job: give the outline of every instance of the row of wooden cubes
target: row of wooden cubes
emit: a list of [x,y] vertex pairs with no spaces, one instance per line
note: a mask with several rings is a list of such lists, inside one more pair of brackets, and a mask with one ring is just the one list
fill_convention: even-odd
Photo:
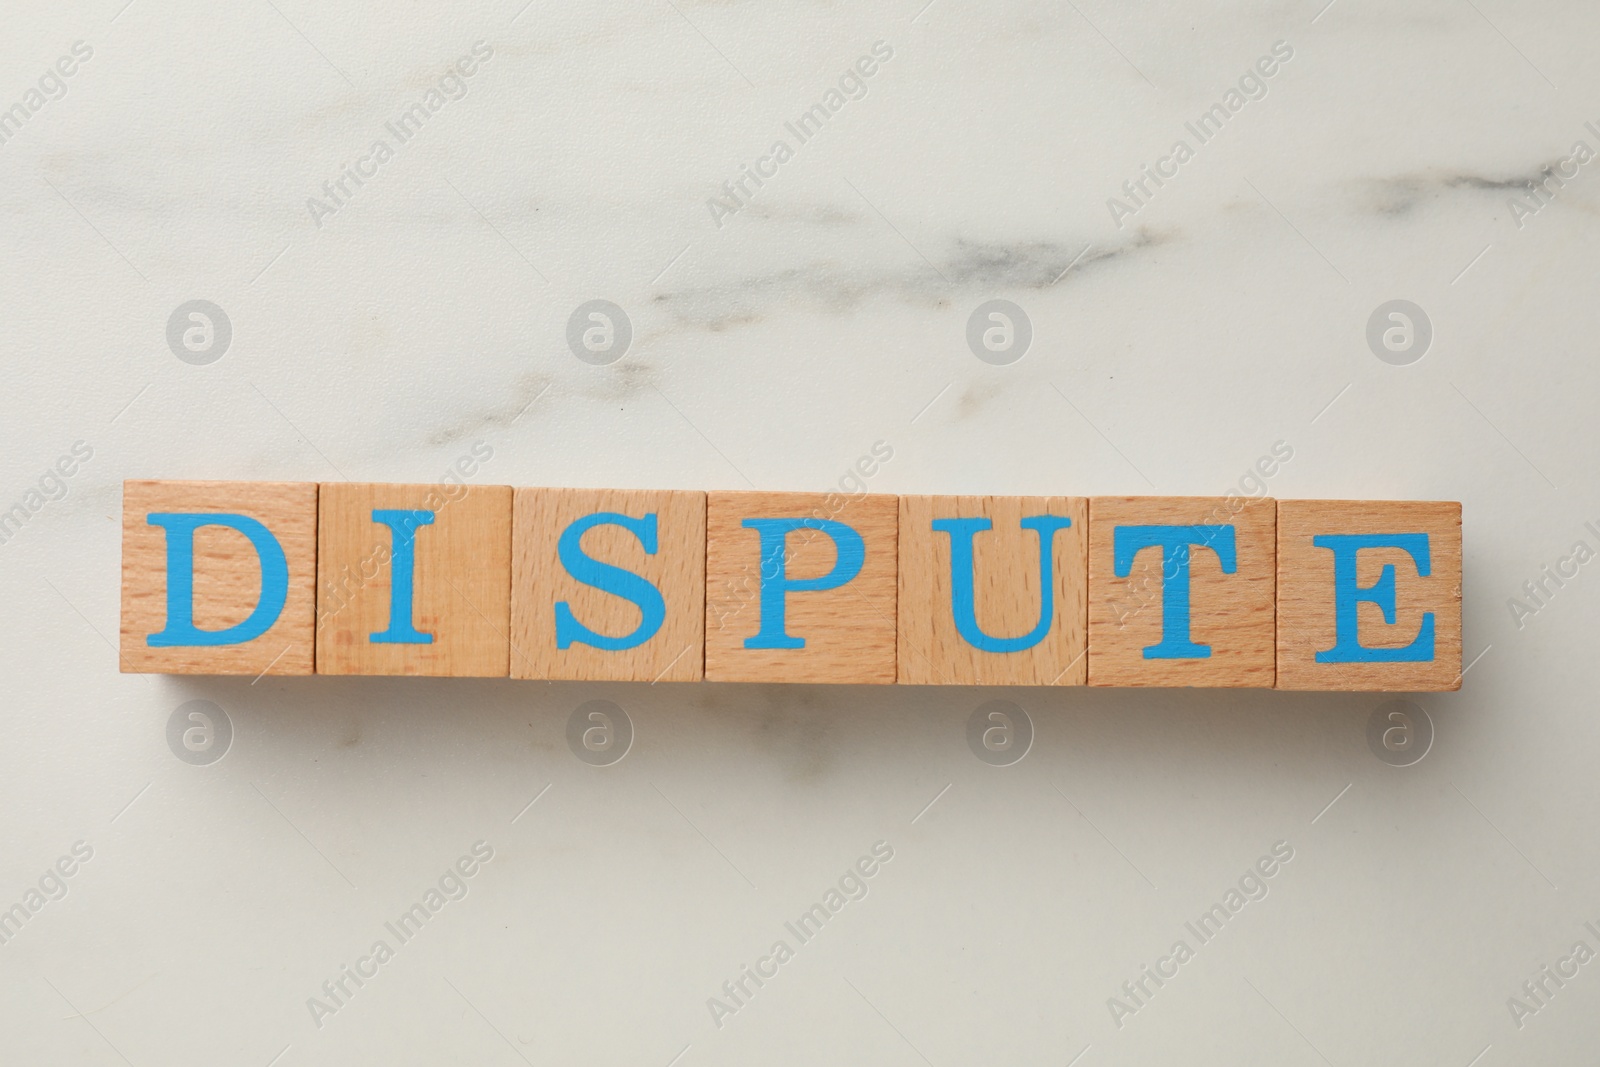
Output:
[[1268,498],[921,496],[521,488],[503,486],[133,481],[124,484],[122,669],[153,673],[419,675],[639,681],[1255,687],[1306,690],[1430,691],[1460,687],[1461,532],[1459,503],[1404,501],[1279,501]]

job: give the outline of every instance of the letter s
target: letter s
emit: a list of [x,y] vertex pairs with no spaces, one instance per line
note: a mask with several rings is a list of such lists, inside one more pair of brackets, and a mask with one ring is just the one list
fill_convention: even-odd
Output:
[[655,556],[657,549],[657,515],[652,512],[639,519],[612,512],[598,512],[579,519],[568,526],[558,540],[558,558],[572,578],[581,583],[632,602],[641,611],[641,621],[632,633],[619,637],[600,634],[578,621],[566,600],[554,605],[557,649],[565,650],[576,641],[606,651],[620,651],[641,646],[657,633],[665,619],[665,603],[659,589],[649,581],[631,572],[596,560],[586,554],[581,545],[582,535],[594,526],[613,525],[622,527],[638,538],[647,554]]

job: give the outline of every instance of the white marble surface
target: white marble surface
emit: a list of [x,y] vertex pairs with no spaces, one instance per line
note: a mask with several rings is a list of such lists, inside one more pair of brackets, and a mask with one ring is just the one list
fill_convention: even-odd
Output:
[[[1598,11],[1579,0],[1112,4],[1109,0],[898,3],[409,3],[102,0],[10,6],[0,38],[0,106],[19,100],[80,39],[94,54],[0,149],[4,219],[0,509],[20,500],[77,440],[94,456],[0,551],[2,908],[81,840],[94,854],[0,951],[0,1061],[23,1064],[889,1064],[1578,1063],[1600,1037],[1600,963],[1587,965],[1519,1027],[1506,1001],[1600,922],[1592,668],[1600,584],[1587,567],[1519,627],[1506,603],[1598,521],[1594,267],[1598,169],[1585,167],[1534,216],[1513,218],[1515,187],[1599,137]],[[1466,677],[1461,693],[1419,698],[1438,735],[1420,764],[1386,766],[1364,740],[1377,697],[1202,692],[905,690],[350,680],[187,680],[119,675],[116,657],[120,484],[128,476],[432,481],[480,440],[495,450],[478,479],[515,484],[827,488],[878,440],[895,451],[870,486],[888,492],[1222,492],[1280,440],[1295,454],[1269,482],[1274,495],[1460,498],[1466,513]],[[495,849],[469,890],[318,1028],[306,1004],[477,840]],[[706,1004],[877,840],[895,853],[854,902],[720,1028]],[[1296,851],[1252,904],[1119,1027],[1106,1004],[1278,840]],[[1120,229],[1106,204],[1280,40],[1294,57]],[[894,57],[720,227],[706,204],[880,40]],[[320,227],[306,205],[479,40],[493,56]],[[586,767],[565,746],[568,713],[592,697],[622,705],[638,736],[622,763]],[[967,750],[967,716],[996,696],[1023,706],[1037,734],[1022,762],[995,769]],[[1024,307],[1035,339],[1019,363],[990,367],[966,349],[967,315],[995,296]],[[626,308],[635,340],[620,363],[591,367],[567,350],[567,316],[596,297]],[[1397,297],[1425,308],[1435,337],[1420,362],[1392,367],[1367,350],[1367,316]],[[167,719],[187,699],[214,700],[234,724],[225,759],[192,767],[167,748]],[[191,298],[220,304],[234,332],[221,360],[194,367],[168,350],[166,320]]]

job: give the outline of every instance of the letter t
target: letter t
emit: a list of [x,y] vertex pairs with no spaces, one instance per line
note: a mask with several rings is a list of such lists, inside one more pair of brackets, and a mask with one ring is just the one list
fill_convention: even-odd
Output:
[[1114,576],[1128,577],[1135,556],[1145,548],[1160,547],[1163,558],[1163,612],[1161,641],[1142,650],[1145,659],[1205,659],[1211,656],[1211,647],[1191,641],[1190,566],[1190,545],[1210,548],[1218,555],[1223,573],[1231,574],[1237,571],[1235,528],[1231,525],[1134,525],[1116,527],[1114,531]]

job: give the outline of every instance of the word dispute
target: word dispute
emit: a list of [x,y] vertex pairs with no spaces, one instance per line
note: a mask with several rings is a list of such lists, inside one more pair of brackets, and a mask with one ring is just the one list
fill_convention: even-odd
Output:
[[870,493],[858,478],[829,493],[530,488],[462,483],[448,484],[130,481],[124,485],[121,659],[124,671],[184,674],[357,674],[631,681],[1247,687],[1299,690],[1439,691],[1461,686],[1461,507],[1452,501],[1283,500],[1232,491],[1221,497],[919,496]]

